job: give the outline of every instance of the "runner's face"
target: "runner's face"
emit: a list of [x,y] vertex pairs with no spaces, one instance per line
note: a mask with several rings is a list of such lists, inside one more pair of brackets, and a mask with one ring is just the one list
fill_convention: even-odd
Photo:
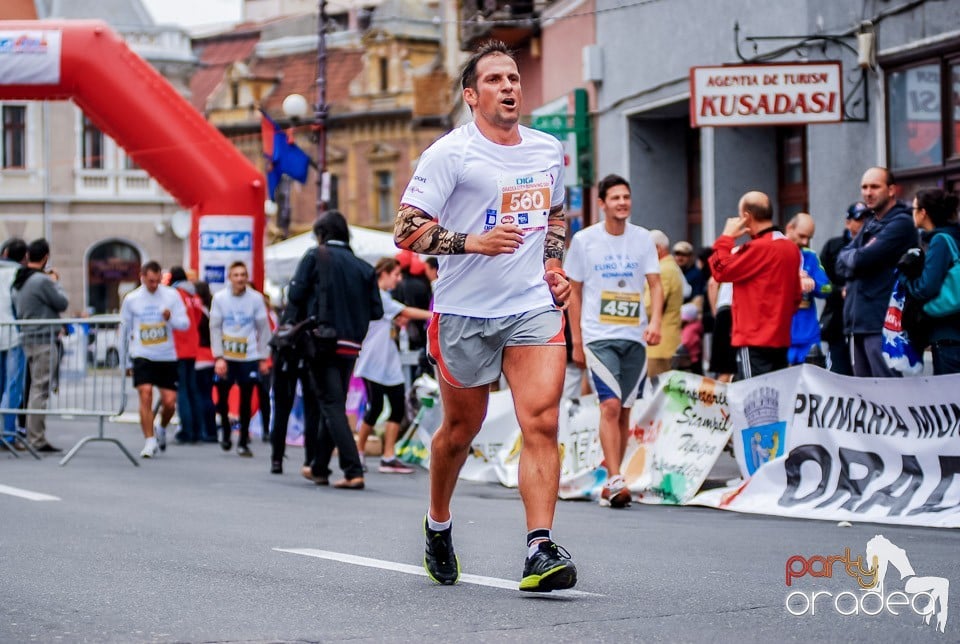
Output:
[[229,280],[235,293],[240,293],[246,288],[248,281],[248,274],[245,268],[241,267],[235,267],[230,271]]
[[380,285],[383,290],[390,291],[396,288],[402,279],[402,273],[401,269],[398,265],[393,271],[381,273],[381,278]]
[[156,291],[161,281],[161,273],[157,272],[147,271],[141,274],[141,281],[148,291],[152,293]]
[[625,221],[629,220],[631,211],[631,197],[629,188],[624,185],[617,185],[608,189],[606,193],[606,199],[601,202],[604,211],[607,217],[620,221]]
[[515,62],[507,55],[496,53],[484,57],[477,63],[477,89],[467,88],[464,92],[465,100],[474,112],[475,119],[483,121],[497,128],[511,129],[518,124],[521,112],[522,92],[519,73]]

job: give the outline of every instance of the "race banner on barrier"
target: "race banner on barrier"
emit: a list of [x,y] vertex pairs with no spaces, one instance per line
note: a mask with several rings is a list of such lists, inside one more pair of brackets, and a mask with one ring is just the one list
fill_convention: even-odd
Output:
[[[808,364],[729,385],[685,372],[664,373],[659,388],[634,410],[622,472],[636,500],[657,504],[694,504],[744,512],[808,518],[949,527],[960,527],[960,415],[960,375],[902,379],[863,379],[840,376]],[[559,423],[560,497],[566,499],[597,499],[607,476],[599,441],[599,408],[595,396],[586,396],[579,403],[561,402]],[[491,393],[488,414],[461,473],[462,479],[517,487],[522,440],[509,390]],[[745,484],[697,493],[730,438]],[[426,455],[437,418],[430,430],[416,433],[417,452]]]
[[960,375],[902,379],[869,379],[845,377],[807,365],[729,385],[735,445],[741,469],[752,476],[737,488],[707,491],[694,498],[693,503],[737,511],[809,518],[947,527],[960,527],[960,409],[957,393],[960,388]]

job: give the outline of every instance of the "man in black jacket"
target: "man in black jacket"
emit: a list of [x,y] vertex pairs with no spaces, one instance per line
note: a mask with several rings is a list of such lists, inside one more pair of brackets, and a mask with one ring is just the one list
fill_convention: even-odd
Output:
[[874,167],[866,170],[861,182],[862,200],[873,213],[859,234],[840,252],[836,265],[837,273],[847,280],[844,307],[844,333],[852,337],[851,348],[853,375],[860,377],[896,377],[901,375],[887,366],[882,355],[882,330],[895,278],[896,265],[902,255],[909,249],[917,246],[917,236],[910,207],[896,199],[897,188],[891,171],[882,167]]
[[829,239],[825,244],[820,254],[820,261],[834,289],[827,297],[820,319],[822,341],[828,344],[827,365],[832,372],[844,375],[853,375],[850,359],[849,345],[844,331],[843,308],[844,304],[843,291],[846,280],[837,273],[836,266],[839,253],[860,231],[869,215],[869,209],[861,200],[848,206],[845,222],[845,229],[842,235]]
[[[345,219],[339,211],[327,211],[315,222],[314,231],[320,245],[318,249],[310,249],[300,261],[290,285],[289,302],[321,320],[321,326],[334,327],[337,335],[336,349],[329,354],[317,355],[311,366],[319,396],[319,412],[322,419],[315,454],[303,474],[321,486],[329,482],[329,461],[334,447],[338,449],[340,466],[345,478],[335,483],[335,487],[346,489],[360,489],[364,488],[363,467],[346,415],[346,397],[354,364],[370,321],[383,317],[383,308],[373,267],[355,256],[349,246],[349,230]],[[319,309],[326,288],[326,310]]]

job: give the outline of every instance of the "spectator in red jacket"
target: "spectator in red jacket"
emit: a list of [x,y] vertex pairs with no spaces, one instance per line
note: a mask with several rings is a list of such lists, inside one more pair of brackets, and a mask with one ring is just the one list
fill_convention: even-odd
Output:
[[185,330],[174,330],[173,337],[177,355],[178,381],[177,411],[180,422],[180,429],[173,438],[176,444],[196,443],[202,439],[203,433],[202,401],[198,384],[195,366],[200,338],[199,329],[203,315],[203,304],[196,292],[194,285],[188,280],[184,267],[176,266],[170,269],[171,286],[175,289],[183,302],[191,325]]
[[[753,191],[745,194],[739,201],[739,216],[727,220],[722,234],[714,244],[714,254],[708,259],[713,276],[720,282],[733,282],[733,324],[731,345],[737,349],[738,379],[744,379],[788,367],[787,355],[791,340],[791,320],[802,298],[800,277],[801,257],[798,247],[773,226],[770,198],[762,192]],[[737,238],[745,234],[752,236],[749,241],[735,248]]]

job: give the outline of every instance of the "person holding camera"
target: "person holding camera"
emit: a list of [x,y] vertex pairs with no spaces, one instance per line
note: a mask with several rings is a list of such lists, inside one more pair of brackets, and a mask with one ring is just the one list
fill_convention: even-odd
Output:
[[[214,366],[218,398],[217,405],[222,427],[221,446],[225,452],[232,448],[228,401],[230,389],[237,383],[240,393],[240,430],[237,452],[240,457],[253,457],[249,444],[249,427],[251,416],[252,393],[261,376],[269,370],[268,345],[271,335],[266,307],[262,294],[248,286],[248,273],[246,265],[240,260],[230,264],[228,275],[230,286],[214,294],[210,315],[211,350],[215,358]],[[270,405],[269,400],[260,400],[260,405]]]
[[[26,265],[18,269],[12,285],[13,306],[18,320],[55,319],[68,308],[68,299],[55,271],[47,268],[50,252],[49,243],[44,239],[38,239],[28,244]],[[51,386],[51,379],[59,357],[54,355],[53,341],[59,327],[44,325],[24,325],[21,330],[22,344],[30,379],[29,400],[28,409],[41,410],[46,408]],[[27,417],[27,438],[32,447],[40,452],[56,453],[62,451],[47,442],[45,434],[45,415],[33,414]]]
[[[957,223],[958,196],[933,187],[918,191],[912,205],[914,223],[920,231],[921,242],[924,250],[912,249],[902,257],[898,266],[901,272],[899,279],[904,283],[908,297],[908,307],[911,299],[925,312],[921,316],[922,331],[928,336],[933,359],[933,371],[935,375],[960,373],[960,313],[938,315],[938,311],[930,312],[928,304],[944,296],[943,289],[952,287],[947,279],[948,273],[958,260],[960,241],[960,227]],[[954,293],[954,300],[960,297],[960,293]],[[911,315],[905,309],[904,318]]]
[[[317,320],[317,328],[312,331],[314,354],[309,360],[311,372],[317,390],[319,412],[321,419],[315,450],[308,449],[308,462],[302,470],[304,476],[322,486],[329,483],[329,463],[334,447],[338,450],[340,467],[345,477],[333,485],[342,489],[364,489],[363,465],[346,414],[346,400],[351,374],[370,322],[382,318],[384,313],[374,268],[355,256],[349,245],[349,230],[346,219],[339,211],[331,210],[321,215],[313,227],[320,246],[308,251],[300,261],[290,284],[288,295],[289,302]],[[305,443],[314,438],[305,436]]]

